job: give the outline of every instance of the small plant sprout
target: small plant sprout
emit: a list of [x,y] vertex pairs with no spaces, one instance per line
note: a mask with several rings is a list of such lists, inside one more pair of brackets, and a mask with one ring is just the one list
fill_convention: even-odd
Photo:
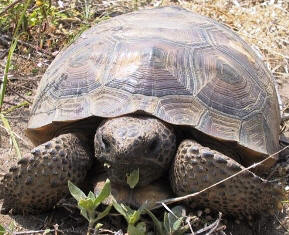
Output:
[[135,170],[134,169],[131,173],[126,175],[127,177],[127,183],[132,190],[135,187],[139,181],[139,169]]
[[[136,223],[140,220],[141,214],[143,214],[146,207],[147,207],[147,203],[144,203],[138,210],[134,210],[130,208],[130,207],[123,204],[118,204],[115,200],[113,203],[114,208],[125,218],[128,224],[128,226],[127,231],[129,235],[144,235],[146,232],[146,226],[144,222],[142,222]],[[132,191],[138,183],[139,181],[139,169],[135,170],[134,170],[129,174],[127,174],[127,183]]]
[[111,208],[111,205],[107,206],[105,210],[101,212],[99,212],[96,210],[99,205],[110,195],[111,189],[110,183],[109,179],[107,179],[102,189],[98,195],[93,194],[95,193],[89,192],[87,196],[85,195],[83,191],[73,184],[72,182],[68,181],[68,184],[69,190],[72,196],[77,200],[81,215],[82,215],[88,220],[89,224],[87,233],[88,235],[98,231],[102,225],[101,223],[97,223],[97,222],[108,214]]
[[147,214],[151,217],[155,225],[157,234],[162,235],[183,235],[189,228],[189,226],[185,225],[184,226],[184,222],[186,217],[185,213],[185,209],[181,206],[177,206],[175,207],[170,210],[169,208],[169,213],[165,212],[163,220],[161,223],[151,211],[146,209]]
[[143,214],[147,205],[145,202],[138,210],[134,210],[130,208],[130,207],[123,204],[118,204],[115,200],[113,203],[114,208],[125,218],[128,224],[128,226],[127,231],[129,235],[145,235],[146,233],[146,226],[144,222],[142,222],[136,223],[140,220],[141,214]]

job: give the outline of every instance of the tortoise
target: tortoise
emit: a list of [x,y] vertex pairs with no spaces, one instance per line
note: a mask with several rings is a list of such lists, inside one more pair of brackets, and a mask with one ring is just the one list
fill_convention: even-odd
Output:
[[[172,189],[175,195],[183,195],[199,191],[219,181],[240,171],[242,173],[204,192],[188,201],[189,205],[209,207],[232,215],[251,216],[276,208],[284,193],[279,185],[264,179],[277,160],[277,156],[270,158],[255,169],[243,169],[262,160],[279,149],[280,114],[275,87],[270,73],[262,61],[245,41],[227,27],[211,19],[178,7],[163,7],[142,10],[118,16],[92,27],[83,33],[74,43],[60,53],[48,68],[39,85],[27,129],[27,134],[36,147],[8,171],[1,181],[1,196],[4,200],[2,211],[12,210],[16,213],[39,213],[50,209],[68,192],[67,181],[70,180],[78,185],[82,185],[91,166],[105,164],[109,166],[106,172],[112,183],[121,188],[126,188],[126,175],[139,168],[140,179],[137,188],[145,187],[162,178],[169,179],[170,184],[162,185]],[[97,166],[93,174],[98,175]]]

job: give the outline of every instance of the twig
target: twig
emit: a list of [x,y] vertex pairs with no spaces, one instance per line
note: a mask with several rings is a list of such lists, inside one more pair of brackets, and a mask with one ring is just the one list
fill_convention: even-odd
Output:
[[214,227],[213,225],[212,227],[208,233],[205,235],[209,235],[216,231],[218,227],[221,220],[222,214],[223,213],[219,212],[219,216],[217,220],[213,223]]
[[171,210],[166,204],[162,203],[162,206],[169,212],[177,219],[178,219],[178,218],[172,210],[171,212]]
[[281,116],[281,121],[283,122],[289,120],[289,114],[283,114],[282,118]]
[[[13,235],[17,235],[30,234],[43,233],[47,231],[48,230],[31,230],[29,231],[15,232],[13,232]],[[48,231],[53,232],[56,230],[53,229]]]
[[14,6],[24,0],[17,0],[15,1],[8,6],[1,12],[0,11],[0,16],[1,16],[7,12],[10,8],[14,7]]
[[6,88],[11,92],[15,94],[26,101],[30,104],[31,104],[33,103],[26,98],[14,90],[8,87]]
[[102,233],[107,234],[115,234],[115,232],[108,229],[99,229],[99,233],[102,234]]
[[192,227],[190,223],[190,217],[187,217],[186,220],[186,222],[190,230],[192,235],[196,235],[195,234]]
[[164,204],[170,204],[181,201],[189,199],[198,195],[220,184],[250,169],[254,168],[259,165],[263,163],[274,156],[280,153],[286,149],[289,148],[289,146],[285,146],[285,147],[278,151],[270,155],[261,161],[257,163],[255,163],[248,167],[243,169],[232,175],[224,179],[219,181],[212,185],[197,192],[183,196],[169,199],[158,201],[155,203],[160,204],[166,203]]
[[57,235],[58,235],[59,227],[59,226],[60,225],[56,224],[52,227],[54,227],[54,234]]
[[22,81],[37,82],[40,80],[38,79],[42,77],[42,75],[38,75],[36,76],[32,74],[25,75],[21,75],[20,73],[20,76],[18,75],[20,77],[12,76],[8,79],[11,81],[17,80]]
[[[47,231],[48,230],[30,230],[30,231],[14,232],[12,233],[11,231],[11,234],[16,235],[34,234],[39,233],[43,233]],[[61,230],[49,229],[49,233],[50,231],[49,235],[52,232],[59,232],[69,234],[77,234],[81,235],[81,232],[79,232],[71,230]]]
[[215,231],[217,228],[220,222],[222,215],[221,211],[220,213],[219,211],[219,216],[217,220],[213,223],[208,226],[201,229],[196,232],[195,234],[199,234],[204,232],[207,231],[209,231],[205,234],[208,235]]
[[13,106],[17,106],[17,104],[15,103],[10,102],[6,101],[3,101],[3,103]]
[[289,231],[279,219],[275,213],[274,214],[274,215],[276,219],[283,229],[287,232],[289,232]]

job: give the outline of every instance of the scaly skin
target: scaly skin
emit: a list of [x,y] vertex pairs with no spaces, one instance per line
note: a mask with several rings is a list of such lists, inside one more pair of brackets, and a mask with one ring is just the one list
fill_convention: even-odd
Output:
[[8,173],[4,177],[1,182],[1,186],[3,190],[1,195],[4,199],[1,213],[6,213],[12,209],[14,213],[24,214],[29,213],[34,214],[51,209],[56,203],[68,193],[67,181],[70,180],[76,184],[81,183],[84,179],[91,162],[91,153],[89,153],[89,147],[75,135],[71,134],[64,134],[36,147],[28,154],[18,162],[17,166],[11,167]]
[[[199,206],[203,206],[212,208],[221,211],[226,214],[230,214],[239,217],[247,217],[261,213],[276,208],[276,206],[284,196],[282,189],[276,184],[271,183],[259,177],[246,169],[244,172],[212,188],[191,199],[189,203],[192,207]],[[204,147],[193,140],[184,140],[179,146],[174,163],[171,170],[171,182],[173,190],[177,195],[184,195],[200,191],[244,169],[244,167],[234,160],[217,151],[212,150],[208,147]]]

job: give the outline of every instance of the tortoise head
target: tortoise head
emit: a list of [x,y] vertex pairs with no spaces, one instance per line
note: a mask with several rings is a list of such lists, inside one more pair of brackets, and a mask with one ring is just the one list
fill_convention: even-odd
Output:
[[115,183],[125,185],[127,175],[133,171],[139,169],[139,173],[140,179],[138,185],[146,185],[160,177],[169,167],[171,161],[175,155],[176,147],[176,137],[173,128],[164,123],[158,119],[145,116],[124,116],[103,121],[96,131],[94,142],[95,148],[95,155],[97,159],[104,163],[108,167],[107,170],[108,175],[111,181]]

